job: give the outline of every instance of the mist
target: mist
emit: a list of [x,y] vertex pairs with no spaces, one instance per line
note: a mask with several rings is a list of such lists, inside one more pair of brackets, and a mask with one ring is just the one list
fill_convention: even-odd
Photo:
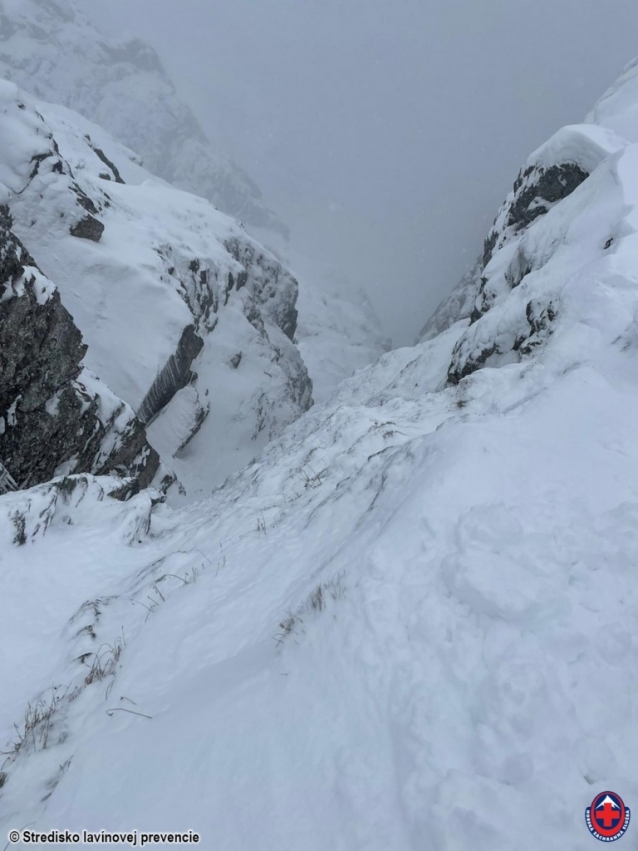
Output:
[[193,108],[213,143],[244,167],[261,187],[269,203],[292,229],[290,254],[294,269],[316,286],[356,292],[361,287],[370,297],[394,345],[409,344],[438,302],[475,260],[492,219],[527,155],[563,124],[578,122],[638,51],[638,4],[631,0],[403,0],[183,0],[95,0],[88,12],[108,35],[132,33],[154,45],[183,98]]

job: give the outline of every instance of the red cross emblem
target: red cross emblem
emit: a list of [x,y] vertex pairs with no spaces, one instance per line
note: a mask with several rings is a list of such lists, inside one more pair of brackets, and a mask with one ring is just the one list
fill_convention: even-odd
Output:
[[630,819],[630,810],[625,805],[622,799],[615,793],[607,791],[598,794],[586,812],[586,823],[593,836],[601,841],[610,842],[620,838],[626,832]]
[[597,807],[594,813],[594,820],[605,828],[608,829],[615,825],[614,823],[620,820],[621,813],[619,807],[606,800],[604,804]]

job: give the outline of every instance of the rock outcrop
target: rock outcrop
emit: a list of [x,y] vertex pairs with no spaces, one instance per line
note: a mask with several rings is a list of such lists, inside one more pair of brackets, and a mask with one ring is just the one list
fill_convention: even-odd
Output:
[[[448,373],[449,383],[455,384],[485,365],[501,365],[526,358],[549,338],[559,313],[559,291],[546,284],[542,270],[567,239],[569,208],[562,205],[580,190],[585,191],[589,177],[604,160],[627,144],[608,130],[583,124],[565,127],[533,153],[519,174],[486,239],[482,258],[465,290],[467,297],[477,288],[469,318],[469,326],[456,343]],[[552,228],[538,228],[534,226],[555,210],[557,215],[551,217]],[[599,249],[607,250],[612,242],[606,242]],[[464,305],[466,311],[469,306],[467,298]]]
[[[474,324],[489,307],[492,301],[485,271],[495,254],[507,244],[521,237],[533,222],[545,215],[559,202],[573,193],[587,178],[605,155],[621,146],[621,141],[606,129],[584,125],[575,125],[563,128],[553,137],[530,156],[518,175],[485,240],[481,256],[448,296],[440,303],[419,334],[416,342],[423,342],[444,331],[456,322],[467,319]],[[528,271],[524,257],[520,253],[507,273],[510,286],[516,286]]]
[[82,361],[87,348],[71,316],[62,304],[58,290],[41,272],[28,252],[13,232],[10,213],[6,206],[0,206],[0,460],[18,487],[42,483],[61,473],[115,474],[134,478],[142,488],[151,482],[159,466],[159,457],[146,441],[145,430],[130,408],[84,367]]
[[[169,186],[133,162],[130,152],[100,128],[68,109],[33,100],[10,82],[0,82],[0,184],[14,220],[14,232],[37,261],[43,273],[59,287],[62,303],[70,311],[88,347],[84,362],[147,426],[149,440],[191,493],[201,493],[250,460],[271,439],[312,404],[312,383],[294,340],[297,324],[298,282],[276,257],[248,236],[240,224],[216,210],[208,201]],[[231,365],[238,351],[242,359]]]

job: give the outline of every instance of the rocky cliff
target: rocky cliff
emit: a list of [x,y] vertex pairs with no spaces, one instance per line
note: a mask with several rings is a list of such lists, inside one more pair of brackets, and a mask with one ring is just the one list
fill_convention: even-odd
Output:
[[[583,124],[564,128],[530,156],[520,171],[485,240],[482,253],[475,265],[441,303],[420,332],[418,340],[425,341],[446,330],[458,321],[468,320],[472,326],[492,306],[498,293],[515,288],[533,268],[530,258],[525,255],[524,235],[533,223],[543,217],[561,201],[573,193],[608,154],[622,147],[623,143],[609,128]],[[499,258],[501,263],[507,253],[507,268],[501,271],[505,282],[490,281],[493,257],[506,248]],[[490,355],[501,351],[497,345],[493,352],[487,344],[477,355],[476,364],[484,363]],[[547,317],[541,319],[532,312],[528,321],[534,334],[539,322],[546,325]],[[451,380],[458,380],[471,365],[467,365],[460,370],[451,369]],[[524,331],[513,344],[517,348],[522,345],[525,336]]]
[[147,443],[144,428],[131,409],[85,368],[82,361],[87,348],[71,316],[62,304],[58,290],[42,273],[14,233],[8,208],[0,205],[0,461],[19,488],[45,482],[57,475],[84,472],[99,474],[111,473],[134,478],[139,487],[147,487],[159,467],[159,456]]
[[248,235],[238,223],[216,210],[208,201],[173,188],[136,164],[134,155],[97,126],[65,108],[33,100],[11,83],[0,84],[0,176],[14,223],[14,231],[48,277],[58,285],[63,305],[70,311],[88,346],[84,363],[147,423],[150,441],[179,476],[191,495],[210,487],[256,455],[262,446],[312,404],[312,383],[293,340],[297,323],[297,282],[281,263]]
[[[153,48],[135,39],[114,40],[103,37],[86,17],[78,0],[1,0],[0,5],[0,75],[45,100],[64,105],[87,117],[132,149],[122,155],[178,187],[208,198],[220,209],[236,217],[286,254],[288,229],[268,207],[254,181],[230,159],[212,149],[192,111],[182,102]],[[302,323],[297,335],[320,398],[326,398],[340,380],[377,357],[388,347],[369,306],[315,289],[316,280],[300,282],[305,294],[301,301]],[[98,173],[119,184],[123,178],[114,162],[93,139],[84,148],[87,162],[97,164]],[[100,239],[100,222],[94,217],[75,222],[75,235]],[[166,376],[173,368],[166,360],[162,368]],[[103,145],[112,148],[112,138]]]
[[[457,342],[448,372],[448,380],[454,384],[483,366],[513,363],[528,358],[537,347],[543,345],[552,333],[560,310],[560,288],[556,275],[550,277],[544,269],[569,241],[571,218],[578,215],[579,207],[596,188],[589,180],[591,173],[627,143],[607,129],[583,124],[565,127],[532,154],[518,176],[485,241],[479,283],[469,318],[469,326]],[[614,238],[611,232],[599,246],[587,246],[592,250],[607,251],[613,244]],[[562,202],[574,198],[572,205]]]

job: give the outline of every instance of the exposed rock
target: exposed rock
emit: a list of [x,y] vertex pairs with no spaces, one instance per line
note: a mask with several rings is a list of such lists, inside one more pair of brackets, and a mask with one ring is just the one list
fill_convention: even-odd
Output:
[[147,443],[144,428],[125,403],[113,396],[109,389],[84,368],[82,360],[87,349],[71,316],[61,303],[59,292],[42,273],[14,233],[8,208],[3,205],[0,209],[0,458],[13,479],[22,487],[47,481],[63,469],[66,473],[87,472],[99,474],[112,473],[131,476],[143,487],[149,484],[158,469],[159,456]]
[[[561,129],[546,143],[533,153],[519,173],[511,191],[500,209],[484,243],[482,256],[477,264],[439,306],[418,337],[419,341],[429,339],[461,319],[469,318],[473,325],[492,306],[493,298],[486,289],[490,275],[486,271],[496,253],[512,241],[520,238],[532,224],[580,187],[603,159],[623,146],[624,142],[609,131],[585,125],[573,125]],[[526,259],[519,254],[513,261],[507,276],[508,287],[517,286],[529,271]]]
[[145,424],[149,423],[171,400],[179,390],[187,386],[193,378],[191,364],[200,352],[204,344],[202,339],[197,333],[193,325],[189,325],[184,330],[176,351],[172,354],[152,385],[137,414],[139,420]]
[[[473,325],[491,306],[491,300],[486,294],[487,277],[483,274],[497,250],[521,233],[538,218],[545,215],[557,202],[569,196],[589,175],[579,164],[566,162],[550,166],[530,165],[521,170],[484,243],[482,256],[474,267],[459,283],[450,295],[441,303],[418,337],[419,343],[445,330],[457,321],[468,318]],[[510,288],[518,285],[531,268],[525,256],[517,252],[505,276]],[[484,357],[476,361],[476,368],[486,361]]]
[[[125,182],[122,178],[117,166],[110,160],[100,148],[93,144],[89,135],[86,138],[89,145],[101,161],[111,170],[116,183],[124,184]],[[106,179],[111,179],[109,175],[105,175]]]
[[[293,340],[297,326],[298,283],[275,256],[248,236],[241,226],[204,200],[166,185],[129,159],[130,152],[101,129],[66,109],[34,101],[10,83],[0,83],[0,160],[12,181],[3,187],[14,221],[14,233],[37,258],[43,272],[60,287],[60,295],[88,346],[84,363],[148,424],[151,443],[167,460],[179,454],[178,476],[191,494],[193,479],[203,491],[245,462],[312,404],[312,382]],[[210,415],[193,436],[192,428],[201,407],[196,398],[210,398]],[[99,237],[103,225],[110,237],[101,241],[98,264],[85,239]],[[105,159],[115,169],[126,186],[114,179],[105,185]],[[241,370],[233,374],[228,361],[241,350]],[[16,137],[25,144],[9,144]]]
[[[298,283],[274,256],[258,250],[255,244],[234,238],[226,241],[225,246],[229,253],[244,267],[238,276],[236,289],[240,290],[246,285],[257,305],[261,306],[270,319],[282,330],[289,340],[293,341],[297,327],[298,313],[296,306],[298,295]],[[235,283],[232,278],[229,288]]]
[[70,228],[70,234],[76,237],[90,240],[95,242],[99,242],[104,231],[104,225],[98,220],[91,215],[87,215]]
[[[516,233],[529,226],[536,218],[545,214],[556,203],[569,195],[590,175],[574,162],[564,162],[545,167],[532,164],[521,170],[513,186],[513,193],[509,198],[485,241],[482,261],[484,269],[491,259],[496,245],[503,245],[503,238],[507,228]],[[504,217],[504,228],[498,221]]]
[[448,373],[448,382],[452,385],[457,385],[459,381],[484,365],[490,357],[496,353],[500,353],[496,344],[493,344],[474,351],[472,355],[462,359],[460,358],[453,361]]

